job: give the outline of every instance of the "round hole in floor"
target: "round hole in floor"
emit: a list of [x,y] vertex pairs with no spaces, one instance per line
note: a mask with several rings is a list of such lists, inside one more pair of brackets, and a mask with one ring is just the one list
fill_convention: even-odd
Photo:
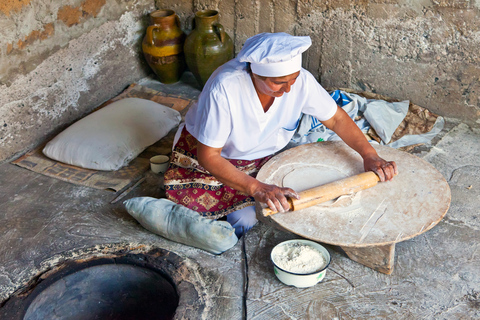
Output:
[[36,295],[29,305],[24,316],[23,320],[50,319],[78,319],[87,320],[100,319],[104,320],[153,319],[173,319],[179,301],[179,297],[173,285],[160,273],[150,269],[130,264],[101,264],[82,269],[58,279]]

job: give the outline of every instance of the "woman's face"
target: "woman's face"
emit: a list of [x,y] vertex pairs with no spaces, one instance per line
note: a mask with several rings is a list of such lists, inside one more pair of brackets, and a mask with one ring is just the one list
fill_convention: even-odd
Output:
[[269,96],[274,97],[280,97],[286,92],[288,93],[295,82],[300,73],[300,71],[291,74],[286,76],[280,77],[263,77],[256,74],[252,73],[252,77],[255,87],[259,93]]

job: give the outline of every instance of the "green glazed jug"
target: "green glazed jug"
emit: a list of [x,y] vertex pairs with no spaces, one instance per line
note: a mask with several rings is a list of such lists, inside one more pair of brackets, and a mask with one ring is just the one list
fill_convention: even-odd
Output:
[[147,29],[142,44],[142,49],[146,60],[157,76],[160,82],[168,84],[178,82],[185,69],[185,59],[183,49],[185,38],[185,34],[180,27],[180,22],[178,17],[173,10],[157,10],[151,13],[150,12],[151,24]]
[[195,29],[186,37],[184,48],[186,62],[188,67],[195,77],[199,84],[203,87],[212,73],[220,66],[233,58],[234,53],[232,40],[225,31],[222,25],[218,23],[218,11],[212,10],[196,11],[195,18]]

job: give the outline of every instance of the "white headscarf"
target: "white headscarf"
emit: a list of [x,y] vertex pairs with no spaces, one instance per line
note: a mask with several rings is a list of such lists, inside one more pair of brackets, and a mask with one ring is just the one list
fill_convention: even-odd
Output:
[[241,62],[250,62],[252,72],[258,75],[268,77],[282,77],[296,72],[301,69],[302,59],[302,53],[308,49],[311,45],[311,40],[309,36],[293,36],[286,33],[262,33],[249,38],[246,42],[236,58]]

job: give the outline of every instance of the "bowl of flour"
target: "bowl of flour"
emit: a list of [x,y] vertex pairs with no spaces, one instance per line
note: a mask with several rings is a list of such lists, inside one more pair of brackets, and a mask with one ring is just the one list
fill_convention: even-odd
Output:
[[283,242],[274,247],[271,253],[271,259],[274,265],[274,270],[275,274],[280,281],[287,285],[294,286],[300,288],[304,288],[313,286],[322,280],[325,276],[326,271],[330,263],[330,254],[324,247],[317,243],[309,240],[296,239]]

